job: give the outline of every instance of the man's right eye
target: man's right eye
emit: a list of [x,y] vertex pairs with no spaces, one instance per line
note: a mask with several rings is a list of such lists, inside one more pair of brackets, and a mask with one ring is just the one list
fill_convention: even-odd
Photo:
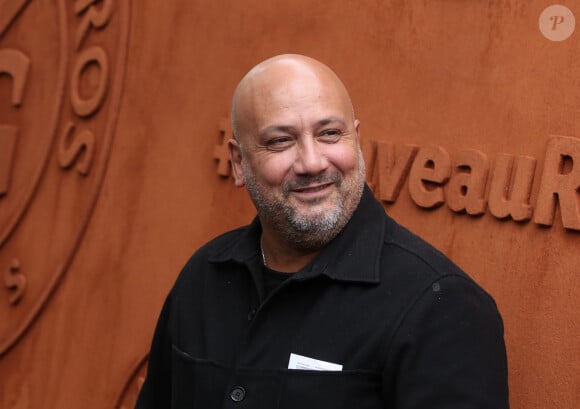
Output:
[[293,141],[292,138],[288,137],[275,137],[270,139],[266,142],[266,146],[268,149],[275,150],[283,150],[292,145]]

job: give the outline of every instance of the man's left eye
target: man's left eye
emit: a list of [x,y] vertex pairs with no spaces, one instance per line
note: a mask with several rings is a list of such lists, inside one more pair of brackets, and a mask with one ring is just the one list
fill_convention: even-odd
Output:
[[328,129],[320,133],[319,138],[323,140],[323,141],[332,142],[338,141],[343,133],[340,130],[336,129]]

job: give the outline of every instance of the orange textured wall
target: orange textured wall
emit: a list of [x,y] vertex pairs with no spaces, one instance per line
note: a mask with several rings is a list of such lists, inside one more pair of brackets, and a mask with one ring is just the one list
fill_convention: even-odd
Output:
[[255,213],[245,192],[234,188],[223,149],[231,94],[240,77],[257,62],[272,55],[289,52],[306,54],[330,64],[348,85],[361,123],[369,181],[390,214],[445,252],[494,295],[505,320],[513,409],[580,408],[580,323],[580,89],[580,33],[575,32],[574,15],[580,18],[580,3],[568,0],[555,4],[546,0],[456,1],[338,1],[330,3],[305,1],[95,0],[0,0],[0,409],[53,408],[130,408],[139,388],[153,329],[162,302],[180,268],[194,249],[218,233],[248,222]]

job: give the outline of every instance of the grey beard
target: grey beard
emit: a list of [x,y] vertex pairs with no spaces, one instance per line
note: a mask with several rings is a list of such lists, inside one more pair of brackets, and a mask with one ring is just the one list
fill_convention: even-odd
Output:
[[[295,248],[302,250],[314,250],[322,247],[335,237],[344,226],[347,220],[341,223],[341,215],[343,215],[345,207],[345,199],[341,197],[336,207],[327,212],[309,217],[298,214],[294,208],[285,204],[278,210],[285,216],[288,228],[282,228],[278,229],[279,233],[284,237],[287,242],[292,243]],[[342,180],[339,175],[332,175],[332,177],[324,180],[316,180],[322,178],[316,177],[311,180],[305,181],[305,184],[314,183],[323,183],[328,182],[331,178],[339,188],[342,184]]]
[[[265,198],[254,175],[245,162],[242,162],[242,168],[247,189],[261,219],[268,221],[282,238],[293,247],[299,250],[318,250],[330,242],[345,226],[358,205],[364,187],[365,173],[365,166],[362,154],[359,149],[359,174],[358,180],[352,191],[340,197],[336,207],[327,213],[311,216],[303,216],[297,213],[295,209],[286,202],[274,202]],[[304,186],[314,183],[334,182],[339,189],[343,184],[344,180],[339,173],[305,177],[286,183],[283,187],[283,196],[286,197],[293,188]]]
[[[294,208],[283,203],[281,210],[284,214],[289,225],[298,232],[311,234],[318,230],[324,232],[332,229],[336,224],[344,209],[344,200],[341,199],[337,207],[330,212],[323,214],[318,217],[304,217],[297,213]],[[321,175],[314,177],[307,177],[294,181],[288,183],[283,186],[283,191],[284,197],[288,197],[291,190],[297,188],[315,184],[334,183],[339,189],[342,184],[342,179],[338,173],[328,175]],[[311,204],[316,204],[319,200],[313,200]]]

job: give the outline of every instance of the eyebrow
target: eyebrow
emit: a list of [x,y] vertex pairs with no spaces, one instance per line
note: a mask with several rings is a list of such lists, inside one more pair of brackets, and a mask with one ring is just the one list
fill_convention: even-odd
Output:
[[325,118],[318,121],[317,124],[319,126],[324,126],[333,123],[338,123],[344,126],[346,125],[345,121],[341,118],[332,116],[332,117]]
[[278,132],[289,133],[294,132],[296,128],[292,126],[278,125],[272,125],[263,129],[259,134],[261,135],[265,135],[270,133],[273,132],[280,131]]
[[[288,125],[270,125],[262,130],[259,134],[261,135],[265,135],[269,133],[279,131],[277,132],[291,133],[296,131],[296,127]],[[333,116],[318,120],[315,124],[318,127],[325,126],[333,123],[337,123],[343,126],[347,126],[345,122],[342,118]]]

